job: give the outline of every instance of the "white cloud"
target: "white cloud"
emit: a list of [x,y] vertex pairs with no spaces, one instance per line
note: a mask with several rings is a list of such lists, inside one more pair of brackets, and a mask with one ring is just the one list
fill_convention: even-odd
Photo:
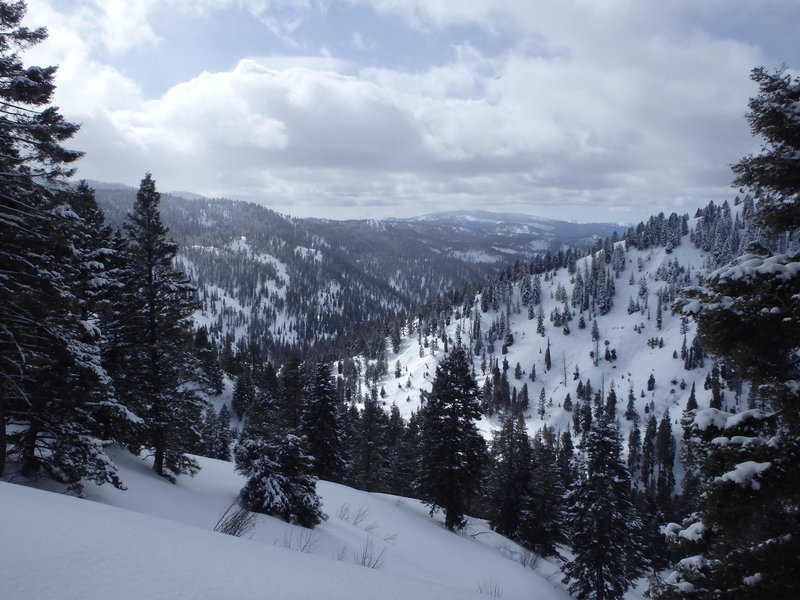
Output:
[[[47,52],[61,64],[57,100],[68,117],[85,122],[75,145],[88,151],[80,167],[81,176],[135,183],[145,170],[152,170],[162,188],[266,200],[336,215],[342,212],[324,207],[367,207],[374,211],[419,212],[460,203],[520,209],[535,203],[539,212],[573,209],[572,218],[599,218],[611,211],[645,216],[653,210],[685,209],[695,198],[698,206],[727,193],[728,166],[753,146],[742,116],[753,89],[746,75],[763,57],[757,45],[709,34],[683,19],[692,8],[687,0],[657,4],[631,0],[576,0],[544,1],[352,0],[431,32],[443,33],[466,23],[506,37],[509,49],[491,54],[470,43],[455,44],[451,61],[407,71],[384,67],[361,68],[323,51],[322,56],[245,57],[229,71],[203,73],[172,87],[158,98],[144,99],[139,85],[99,59],[98,48],[122,52],[158,42],[149,21],[160,2],[83,1],[80,9],[61,14],[45,0],[31,0],[31,18],[49,25],[52,40],[36,52]],[[325,12],[325,4],[304,0],[164,0],[177,10],[199,15],[241,6],[263,19],[282,19],[283,34],[292,35],[295,19]],[[368,47],[368,41],[356,31],[348,41],[358,51]]]

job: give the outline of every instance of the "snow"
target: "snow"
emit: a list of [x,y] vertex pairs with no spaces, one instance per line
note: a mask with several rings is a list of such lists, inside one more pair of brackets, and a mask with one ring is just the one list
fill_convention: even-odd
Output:
[[707,408],[709,409],[698,410],[695,416],[694,425],[699,431],[704,431],[711,427],[718,429],[723,429],[726,425],[728,421],[732,416],[731,414],[714,408]]
[[49,598],[91,600],[160,599],[181,600],[269,598],[294,599],[320,598],[345,600],[382,598],[455,599],[477,597],[477,594],[333,561],[119,509],[48,492],[0,482],[0,525],[7,540],[14,539],[14,552],[6,552],[0,587],[0,597],[18,600]]
[[742,486],[749,486],[754,490],[760,489],[760,484],[757,479],[761,472],[771,467],[771,462],[764,462],[746,461],[736,465],[734,469],[716,478],[715,481],[730,481]]
[[710,275],[711,279],[730,280],[739,280],[757,276],[770,275],[775,276],[783,280],[789,280],[797,277],[800,272],[800,262],[793,262],[786,254],[778,254],[766,257],[750,254],[739,257],[731,264],[721,268]]
[[[325,481],[317,483],[328,519],[312,531],[260,514],[254,527],[243,539],[212,532],[221,514],[232,503],[244,482],[229,462],[197,457],[203,468],[195,478],[180,477],[175,485],[154,474],[150,461],[113,446],[109,451],[128,490],[86,484],[86,500],[0,482],[0,525],[5,539],[14,539],[14,552],[5,557],[0,597],[21,600],[47,597],[93,599],[162,598],[178,599],[256,598],[413,598],[418,600],[478,597],[478,589],[500,588],[504,599],[568,600],[557,563],[541,558],[533,569],[519,563],[525,552],[517,545],[489,529],[487,522],[472,518],[460,534],[444,529],[441,514],[430,515],[427,507],[415,499],[363,492]],[[382,559],[381,569],[372,569],[355,564],[365,550]]]
[[695,522],[690,525],[685,529],[681,530],[678,534],[678,538],[679,537],[686,539],[690,541],[699,541],[703,536],[706,530],[705,525],[701,522]]
[[[679,354],[684,338],[679,314],[672,313],[669,305],[664,305],[661,330],[655,324],[656,292],[669,284],[664,278],[676,263],[690,273],[702,272],[705,255],[685,237],[670,254],[663,248],[627,251],[625,269],[615,283],[614,305],[608,314],[596,317],[600,333],[599,351],[604,354],[606,339],[617,353],[618,359],[612,362],[601,359],[596,366],[588,353],[596,347],[590,336],[593,321],[587,317],[585,330],[579,329],[577,312],[570,324],[571,334],[565,335],[548,318],[552,310],[563,305],[554,298],[558,286],[563,286],[570,298],[575,281],[566,269],[560,269],[547,281],[541,276],[541,295],[546,331],[545,338],[536,332],[537,319],[529,320],[526,306],[518,314],[512,305],[510,319],[514,342],[506,355],[501,355],[499,342],[495,342],[495,353],[489,357],[509,362],[508,383],[520,390],[524,383],[528,386],[530,409],[525,415],[529,433],[533,434],[545,424],[561,431],[569,427],[571,414],[560,407],[568,392],[575,402],[577,380],[572,379],[576,366],[584,383],[588,378],[596,390],[614,385],[622,437],[626,440],[631,424],[623,418],[629,389],[634,389],[636,410],[644,420],[651,409],[656,418],[669,411],[675,432],[679,435],[677,424],[694,382],[700,408],[695,422],[700,430],[712,425],[722,429],[733,413],[707,408],[711,392],[704,393],[703,383],[712,363],[709,358],[704,368],[686,371],[680,357],[673,359],[673,350]],[[431,350],[432,336],[421,357],[416,331],[412,336],[403,338],[398,353],[391,352],[391,343],[386,342],[389,372],[376,386],[387,394],[381,399],[387,409],[395,403],[406,420],[419,408],[420,390],[430,390],[436,366],[444,355],[442,341],[438,340],[438,349]],[[629,296],[637,297],[641,278],[647,282],[649,309],[628,315],[627,310]],[[468,344],[471,316],[468,312],[458,321],[453,314],[446,332],[452,343],[456,336],[456,327],[461,324],[463,341]],[[480,420],[479,427],[487,439],[499,425],[499,415]],[[499,311],[480,313],[483,334],[507,307],[501,306]],[[550,402],[544,420],[537,413],[537,398],[543,387]],[[481,372],[480,356],[473,359],[478,385],[482,386],[490,372]],[[547,373],[542,360],[549,339],[551,346],[552,369]],[[690,319],[686,325],[686,344],[691,344],[696,332],[696,324]],[[656,376],[656,387],[652,392],[645,389],[650,372]],[[512,376],[517,361],[525,372],[519,381]],[[650,338],[664,339],[663,348],[647,345]],[[582,271],[592,257],[577,260],[577,268]],[[520,300],[519,285],[515,284],[512,304]],[[535,363],[537,380],[531,381],[527,375]],[[395,378],[394,367],[397,360],[401,366],[401,377]],[[726,389],[726,402],[735,400],[732,393]],[[628,284],[632,272],[635,283]]]
[[754,573],[753,575],[747,576],[743,578],[743,584],[750,586],[754,586],[762,582],[763,578],[762,573]]
[[751,409],[743,411],[732,416],[727,419],[725,425],[726,429],[736,428],[750,421],[759,421],[769,417],[773,414],[760,409]]
[[322,261],[323,257],[322,253],[317,249],[300,246],[295,247],[295,253],[305,259],[320,262]]

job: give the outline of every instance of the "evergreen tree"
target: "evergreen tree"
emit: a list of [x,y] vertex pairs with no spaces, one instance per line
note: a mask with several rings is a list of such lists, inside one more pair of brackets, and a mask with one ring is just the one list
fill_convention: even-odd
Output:
[[256,395],[256,390],[250,370],[251,369],[245,369],[235,382],[231,401],[231,405],[234,411],[240,419],[246,416],[254,403]]
[[431,391],[427,396],[421,414],[421,463],[420,486],[424,501],[431,506],[431,512],[441,507],[445,514],[445,525],[449,530],[463,525],[465,511],[469,508],[471,500],[481,488],[481,475],[486,453],[485,443],[475,424],[480,415],[477,385],[472,376],[468,360],[463,348],[457,347],[437,367]]
[[641,479],[642,457],[641,432],[637,422],[634,422],[629,434],[628,441],[628,469],[632,479],[634,488],[638,487],[635,482]]
[[656,497],[658,507],[669,519],[672,515],[672,496],[675,484],[674,467],[674,462],[676,451],[676,444],[673,435],[668,411],[665,411],[658,425],[655,444],[655,455],[658,466],[658,477],[656,483]]
[[634,392],[632,386],[629,390],[626,408],[624,416],[626,420],[634,422],[638,421],[638,414],[635,407],[635,397]]
[[616,407],[617,399],[613,384],[613,381],[606,398],[605,408],[605,412],[608,418],[613,420],[616,415]]
[[110,393],[110,380],[101,362],[102,333],[95,311],[98,292],[102,292],[103,257],[98,254],[99,243],[107,233],[93,198],[83,205],[81,192],[67,191],[66,178],[74,172],[67,166],[83,155],[60,145],[74,135],[79,126],[65,121],[56,108],[47,106],[55,89],[55,67],[24,67],[19,53],[47,38],[45,28],[31,30],[21,25],[27,6],[21,2],[0,2],[0,100],[3,106],[0,122],[0,241],[0,439],[0,476],[4,473],[8,458],[17,463],[22,474],[33,478],[43,473],[65,483],[79,493],[82,479],[119,484],[113,463],[104,451],[108,429],[104,424],[111,417],[129,421],[135,418],[118,404]]
[[[709,440],[707,456],[701,458],[703,479],[697,514],[683,525],[696,532],[694,545],[686,551],[694,558],[677,563],[675,571],[664,582],[653,582],[653,594],[660,598],[797,598],[800,594],[797,559],[800,554],[800,461],[800,392],[796,383],[800,378],[800,364],[797,360],[800,344],[800,256],[774,253],[763,246],[750,246],[748,253],[713,273],[703,288],[692,291],[684,310],[696,315],[703,346],[732,362],[745,379],[750,379],[769,410],[752,409],[732,416],[710,407],[702,416],[726,416],[710,425],[698,413],[692,426],[692,435]],[[750,100],[748,118],[753,132],[765,138],[759,154],[747,156],[734,166],[734,184],[752,189],[759,201],[754,217],[774,239],[794,233],[800,224],[800,120],[797,109],[800,98],[800,78],[756,68],[751,76],[759,86],[759,95]],[[675,539],[681,539],[680,526],[669,528]]]
[[387,434],[388,418],[373,395],[364,399],[364,407],[361,411],[357,422],[354,440],[355,447],[353,451],[353,478],[356,487],[369,492],[381,491],[385,490],[388,472],[387,457],[388,453],[387,440]]
[[208,393],[217,396],[221,394],[223,390],[223,373],[218,360],[216,352],[208,336],[208,331],[204,325],[196,331],[194,339],[194,351],[200,363],[200,367],[203,371],[208,382]]
[[234,431],[231,430],[230,422],[231,418],[230,411],[227,405],[223,404],[217,414],[213,437],[214,441],[212,458],[228,461],[231,459],[231,446],[234,439]]
[[585,472],[581,474],[569,494],[569,522],[574,559],[566,564],[564,582],[569,584],[569,591],[578,599],[612,600],[621,598],[634,579],[641,575],[648,563],[642,554],[641,523],[631,500],[630,475],[622,461],[619,434],[614,424],[605,417],[595,421],[584,441],[586,456]]
[[279,411],[277,417],[284,428],[291,431],[299,431],[301,425],[305,386],[305,377],[303,360],[297,352],[292,352],[287,359],[280,371],[279,380]]
[[642,457],[641,478],[643,486],[648,493],[652,493],[655,471],[656,458],[655,453],[655,441],[657,429],[657,422],[655,416],[651,414],[646,424],[642,446]]
[[531,472],[524,500],[518,537],[522,544],[544,556],[559,556],[556,545],[564,541],[562,505],[564,497],[564,475],[558,461],[557,437],[553,431],[545,426],[539,431],[534,439]]
[[337,482],[341,482],[344,466],[344,433],[337,391],[332,378],[329,364],[320,362],[315,366],[306,390],[302,418],[302,431],[308,442],[307,448],[312,462],[311,473],[321,479]]
[[546,415],[546,393],[544,388],[542,388],[539,395],[537,407],[537,411],[539,415],[540,419],[544,419]]
[[512,538],[517,537],[524,498],[530,478],[531,452],[524,421],[521,415],[506,413],[501,420],[501,427],[499,431],[494,432],[491,448],[492,461],[488,484],[491,498],[490,509],[490,522],[493,529],[506,536]]
[[316,492],[317,478],[310,474],[312,462],[303,450],[304,440],[293,433],[282,433],[275,425],[275,407],[260,399],[254,406],[249,419],[243,430],[235,450],[236,471],[248,479],[240,493],[241,502],[246,509],[276,516],[288,522],[311,528],[328,517],[321,511],[321,501]]
[[401,437],[396,446],[392,455],[393,461],[391,468],[391,492],[402,496],[418,497],[418,490],[417,485],[420,459],[419,454],[419,420],[418,413],[412,413],[408,423],[403,429]]
[[688,411],[695,411],[698,407],[696,399],[695,387],[695,383],[693,381],[690,393],[685,410]]
[[552,365],[550,349],[549,337],[548,340],[544,358],[545,371],[550,371]]
[[199,364],[192,351],[191,315],[196,308],[195,289],[181,272],[175,270],[173,263],[178,245],[166,239],[167,230],[162,223],[159,211],[160,195],[149,172],[141,182],[132,212],[125,226],[128,241],[126,257],[128,261],[122,292],[119,298],[123,318],[121,348],[123,358],[114,374],[117,390],[123,402],[144,420],[144,425],[126,433],[126,442],[133,451],[148,450],[154,454],[153,470],[170,480],[182,473],[194,474],[200,468],[186,453],[198,440],[202,413],[206,404],[202,391]]

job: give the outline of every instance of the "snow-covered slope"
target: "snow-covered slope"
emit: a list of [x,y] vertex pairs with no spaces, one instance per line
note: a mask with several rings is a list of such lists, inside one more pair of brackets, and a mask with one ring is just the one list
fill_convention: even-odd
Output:
[[[492,595],[506,599],[568,599],[556,565],[542,559],[532,568],[519,563],[525,555],[516,544],[491,531],[483,520],[470,519],[465,531],[455,534],[443,528],[439,514],[431,518],[426,507],[416,500],[354,490],[338,484],[320,482],[318,486],[329,519],[311,531],[259,514],[254,528],[241,539],[212,531],[222,512],[230,505],[244,482],[234,471],[231,463],[198,457],[203,469],[195,478],[181,478],[173,485],[153,473],[149,461],[112,448],[126,491],[88,485],[85,500],[0,482],[0,526],[5,540],[13,540],[13,552],[5,552],[0,587],[0,598],[23,600],[45,598],[104,599],[244,599],[251,598],[392,599],[438,600]],[[360,566],[365,562],[377,563],[376,568]]]
[[[444,328],[450,345],[457,339],[459,329],[466,345],[478,318],[486,349],[486,335],[494,322],[507,318],[514,341],[503,355],[501,351],[502,340],[494,341],[494,353],[488,353],[486,371],[482,369],[481,354],[474,354],[473,363],[478,383],[481,387],[491,375],[490,360],[508,361],[507,377],[510,385],[520,393],[523,385],[527,385],[530,404],[526,417],[531,435],[545,424],[561,431],[568,427],[573,413],[562,408],[567,393],[575,403],[577,383],[590,381],[594,390],[603,390],[604,399],[613,384],[617,399],[617,412],[625,437],[631,424],[623,418],[629,393],[633,389],[636,410],[644,419],[651,412],[659,419],[666,409],[675,425],[695,382],[700,408],[707,408],[711,393],[702,386],[711,367],[711,360],[706,359],[704,367],[687,370],[681,356],[684,339],[690,347],[697,331],[694,322],[671,312],[672,300],[664,302],[659,329],[657,322],[657,293],[663,289],[666,299],[703,271],[706,255],[690,242],[688,234],[675,249],[656,247],[643,250],[629,248],[624,255],[624,268],[614,280],[613,306],[607,314],[584,310],[585,329],[579,328],[580,310],[570,304],[577,274],[591,270],[592,256],[577,260],[575,274],[564,268],[541,277],[541,306],[544,317],[545,334],[537,333],[537,318],[530,319],[527,308],[521,301],[520,280],[507,285],[509,301],[483,313],[478,295],[468,307],[454,307]],[[417,330],[403,338],[398,353],[392,352],[389,340],[386,345],[389,371],[375,386],[386,393],[382,400],[387,407],[396,402],[402,417],[407,418],[420,407],[420,390],[430,390],[437,362],[444,356],[444,342],[432,334],[427,336]],[[554,326],[550,316],[554,309],[563,310],[564,302],[557,299],[559,287],[564,289],[573,317],[566,335],[562,326]],[[500,422],[496,414],[482,419],[480,426],[488,438]],[[724,393],[728,407],[747,401],[726,389]],[[546,399],[544,418],[540,417],[538,402],[542,389]],[[552,368],[547,370],[544,359],[549,343]],[[595,320],[599,331],[599,342],[592,341],[592,330]],[[615,360],[605,360],[606,347],[617,355]],[[639,305],[639,310],[628,313],[630,300]],[[523,375],[517,380],[513,373],[518,362]],[[655,389],[647,390],[651,373],[655,380]],[[595,258],[603,262],[602,269],[608,269],[601,252]],[[600,357],[596,364],[591,354],[597,349]],[[396,378],[396,366],[399,361],[401,376]],[[535,381],[529,376],[535,367]]]

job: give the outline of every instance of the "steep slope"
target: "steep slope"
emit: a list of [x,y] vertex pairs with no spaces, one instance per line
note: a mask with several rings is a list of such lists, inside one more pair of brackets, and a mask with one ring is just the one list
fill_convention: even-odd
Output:
[[[477,381],[486,394],[487,380],[492,388],[484,400],[487,413],[480,425],[487,437],[499,425],[498,411],[509,408],[508,402],[522,398],[524,385],[530,402],[524,412],[531,435],[545,425],[561,431],[572,426],[581,392],[588,382],[604,402],[612,386],[617,398],[616,411],[625,436],[632,424],[623,417],[631,392],[639,419],[660,418],[667,410],[674,429],[694,383],[700,408],[708,407],[712,392],[703,389],[712,368],[713,358],[705,357],[695,344],[695,324],[670,310],[681,288],[697,279],[708,263],[717,264],[712,252],[697,248],[684,233],[677,244],[672,242],[640,250],[620,240],[610,254],[607,249],[577,260],[574,265],[533,275],[514,271],[483,286],[481,293],[467,299],[462,306],[449,306],[409,325],[396,353],[386,341],[388,372],[376,381],[363,381],[368,388],[374,386],[387,407],[395,402],[406,419],[419,408],[421,390],[429,390],[436,366],[446,349],[459,339],[470,348]],[[723,407],[746,403],[746,388],[722,366]],[[540,302],[525,300],[540,281]],[[496,388],[506,380],[505,404]],[[691,220],[692,238],[700,234],[694,231],[702,219]],[[563,407],[568,393],[573,406],[570,411]],[[585,291],[589,285],[604,286],[604,290]],[[543,316],[540,330],[538,314]]]
[[425,599],[466,598],[500,594],[507,599],[540,598],[544,600],[570,598],[557,582],[546,579],[558,569],[543,559],[533,569],[520,564],[521,548],[488,529],[484,521],[472,519],[462,534],[449,533],[417,500],[363,492],[323,481],[318,485],[329,519],[312,531],[261,514],[245,538],[236,538],[211,531],[223,511],[236,496],[243,482],[230,463],[201,458],[201,473],[173,484],[153,474],[147,461],[112,449],[128,490],[88,487],[87,495],[93,502],[0,482],[0,525],[9,539],[15,539],[15,551],[6,558],[5,567],[13,576],[0,578],[0,597],[21,600],[47,597],[70,598],[210,598],[406,598]]

